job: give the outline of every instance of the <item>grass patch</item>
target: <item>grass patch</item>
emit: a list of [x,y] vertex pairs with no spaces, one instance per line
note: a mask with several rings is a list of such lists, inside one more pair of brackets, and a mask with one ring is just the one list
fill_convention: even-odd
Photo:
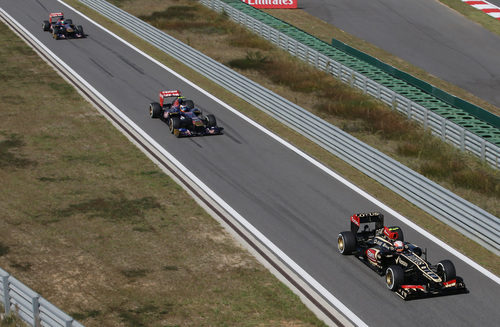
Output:
[[54,212],[54,215],[58,217],[68,217],[74,215],[84,215],[90,218],[102,218],[114,222],[126,222],[137,223],[144,217],[147,211],[151,209],[162,209],[162,205],[153,197],[144,197],[137,199],[127,199],[122,196],[117,197],[95,198],[81,202],[76,204],[72,204],[67,208]]
[[228,62],[229,67],[241,69],[245,70],[248,69],[261,70],[265,70],[271,62],[268,57],[264,55],[259,51],[248,51],[245,58],[234,59]]
[[173,308],[173,304],[167,303],[163,303],[160,307],[152,303],[149,303],[135,308],[125,309],[119,308],[117,311],[119,316],[121,320],[126,326],[135,327],[149,326],[148,321],[155,320],[160,320],[164,316],[168,314]]
[[0,140],[0,168],[26,168],[32,166],[37,163],[33,161],[25,158],[18,154],[19,151],[25,144],[22,137],[20,135],[14,134],[5,135],[2,133],[0,133],[0,137],[4,136],[6,138],[4,140]]
[[228,33],[227,29],[230,28],[229,21],[226,14],[212,14],[209,20],[203,17],[203,6],[191,3],[191,5],[175,5],[167,7],[164,11],[155,11],[147,15],[140,15],[139,18],[160,29],[165,29],[181,31],[190,31],[194,32],[203,31],[204,34],[213,34]]
[[102,314],[100,310],[87,310],[89,311],[79,312],[72,312],[68,314],[76,320],[81,321],[90,318],[95,318]]
[[124,270],[121,270],[120,273],[126,277],[130,279],[132,279],[140,277],[145,277],[148,272],[149,274],[149,271],[145,269],[128,269]]
[[[12,311],[10,313],[0,318],[0,327],[27,327],[28,325],[20,318],[18,314]],[[3,314],[4,310],[4,309],[2,305],[0,303],[0,310]]]
[[10,248],[6,245],[4,245],[1,241],[0,244],[0,256],[3,256],[8,254],[10,250]]

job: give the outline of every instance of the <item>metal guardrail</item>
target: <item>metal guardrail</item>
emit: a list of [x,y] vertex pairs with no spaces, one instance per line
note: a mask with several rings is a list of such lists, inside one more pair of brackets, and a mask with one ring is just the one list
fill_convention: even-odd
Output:
[[331,46],[292,26],[245,4],[240,1],[224,0],[199,0],[202,4],[218,12],[224,12],[233,20],[245,26],[257,34],[289,52],[289,53],[344,82],[360,89],[365,93],[377,98],[409,118],[418,122],[446,141],[463,150],[468,151],[486,161],[496,168],[500,168],[500,147],[494,143],[500,140],[500,133],[498,129],[476,118],[465,111],[454,107],[442,101],[431,94],[427,94],[403,80],[394,77],[366,62],[360,60]]
[[2,303],[5,309],[5,313],[8,314],[12,311],[19,316],[22,320],[35,327],[44,326],[59,327],[84,327],[79,323],[45,299],[0,268],[0,303]]
[[[449,191],[439,185],[408,168],[384,154],[351,136],[335,126],[319,118],[302,108],[230,69],[165,33],[103,0],[78,0],[137,35],[151,44],[205,76],[261,110],[267,113],[318,144],[330,152],[395,192],[423,210],[494,252],[500,256],[500,219]],[[258,100],[264,98],[269,99],[276,105],[272,108],[264,105]],[[448,125],[442,117],[435,118],[446,131]]]

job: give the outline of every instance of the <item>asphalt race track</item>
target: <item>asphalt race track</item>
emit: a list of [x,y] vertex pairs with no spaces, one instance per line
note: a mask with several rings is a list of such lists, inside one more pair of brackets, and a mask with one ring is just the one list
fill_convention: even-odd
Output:
[[[435,0],[377,0],[373,1],[357,0],[342,1],[336,0],[308,0],[300,2],[300,7],[309,13],[361,39],[365,40],[446,81],[450,82],[495,105],[500,108],[500,36],[492,33]],[[484,14],[488,19],[496,20]]]
[[[455,263],[458,275],[464,279],[471,293],[458,295],[405,302],[386,288],[384,280],[353,257],[343,257],[336,251],[336,237],[338,232],[349,229],[349,216],[355,212],[379,210],[374,204],[240,118],[190,85],[186,84],[86,20],[54,0],[26,0],[20,1],[0,0],[0,6],[22,24],[130,118],[276,245],[311,275],[369,326],[496,326],[500,320],[500,285],[386,213],[386,224],[401,225],[406,239],[427,248],[432,263],[449,258]],[[180,89],[186,97],[191,98],[207,113],[214,113],[220,126],[224,127],[225,134],[218,136],[176,139],[162,121],[149,119],[147,107],[150,101],[156,101],[158,92],[164,89]],[[51,11],[62,11],[78,25],[83,25],[87,39],[53,40],[50,34],[42,31],[41,25]]]

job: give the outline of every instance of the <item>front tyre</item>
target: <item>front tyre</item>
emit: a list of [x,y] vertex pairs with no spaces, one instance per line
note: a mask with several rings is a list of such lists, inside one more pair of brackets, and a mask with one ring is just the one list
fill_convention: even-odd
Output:
[[206,124],[208,128],[215,127],[217,126],[217,124],[215,116],[212,114],[208,114],[206,117]]
[[174,116],[169,118],[169,128],[170,132],[176,136],[176,137],[180,137],[180,134],[179,129],[181,124],[180,119],[178,116]]
[[80,34],[83,39],[85,36],[83,28],[81,25],[78,25],[77,28],[78,33]]
[[338,237],[337,242],[338,249],[341,254],[346,255],[352,254],[356,249],[356,237],[353,232],[349,231],[346,231],[339,233]]
[[50,25],[49,21],[43,21],[42,25],[43,31],[49,31],[50,29]]
[[443,281],[446,282],[451,280],[456,279],[456,272],[454,264],[449,260],[441,260],[437,265],[437,272],[438,276],[440,276]]
[[404,281],[404,272],[403,268],[397,265],[392,265],[387,268],[386,273],[386,286],[392,291],[397,291]]

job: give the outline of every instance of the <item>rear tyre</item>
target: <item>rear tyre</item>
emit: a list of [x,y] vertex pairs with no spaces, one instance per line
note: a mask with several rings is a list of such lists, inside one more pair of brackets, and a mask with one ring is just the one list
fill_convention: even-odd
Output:
[[162,110],[163,111],[159,103],[155,102],[151,103],[150,104],[149,109],[150,117],[153,118],[160,118],[162,114]]
[[215,116],[213,114],[209,114],[206,116],[207,122],[207,127],[209,128],[218,126],[217,125],[217,124]]
[[441,260],[437,265],[437,273],[441,278],[444,282],[450,281],[451,280],[456,279],[456,270],[454,264],[449,260]]
[[392,265],[387,268],[386,273],[386,284],[388,288],[392,291],[397,291],[398,288],[403,284],[404,280],[404,271],[402,267],[396,265]]
[[42,28],[43,26],[43,31],[49,31],[50,29],[50,25],[49,21],[43,21]]
[[180,122],[180,118],[176,116],[172,117],[170,117],[169,122],[169,128],[170,132],[176,136],[176,137],[180,137],[179,129],[181,124]]
[[338,249],[341,254],[346,255],[352,254],[356,249],[356,237],[353,232],[349,231],[346,231],[339,233],[338,237],[337,242]]

